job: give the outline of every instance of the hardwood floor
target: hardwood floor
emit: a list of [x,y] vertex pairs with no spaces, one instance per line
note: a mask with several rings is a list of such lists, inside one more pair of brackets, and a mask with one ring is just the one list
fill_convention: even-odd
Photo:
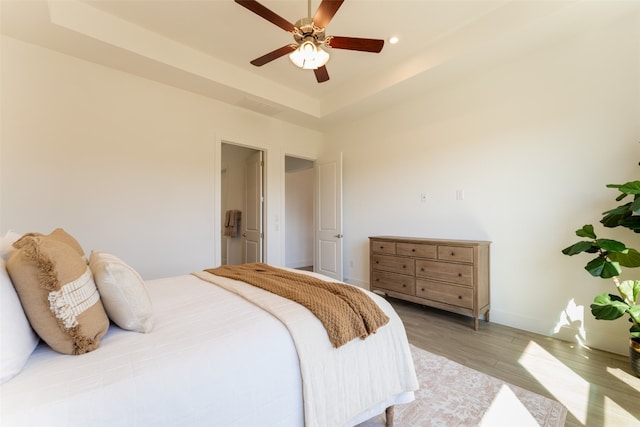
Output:
[[640,426],[640,378],[635,377],[630,370],[628,357],[583,347],[570,343],[493,323],[481,321],[479,330],[474,332],[471,318],[442,311],[395,299],[388,298],[404,322],[409,340],[414,345],[510,383],[556,400],[569,409],[565,426],[610,426],[623,427]]

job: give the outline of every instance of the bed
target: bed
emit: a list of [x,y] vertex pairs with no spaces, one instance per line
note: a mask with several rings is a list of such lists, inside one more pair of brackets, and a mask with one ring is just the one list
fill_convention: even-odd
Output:
[[82,355],[60,354],[41,340],[16,375],[0,386],[0,425],[5,426],[81,426],[352,426],[365,421],[396,405],[412,401],[417,384],[404,327],[392,307],[381,297],[365,291],[389,318],[389,323],[365,339],[355,339],[336,349],[332,346],[322,325],[308,310],[296,303],[242,282],[204,272],[147,281],[142,284],[153,311],[153,327],[146,333],[123,329],[111,321],[97,348]]

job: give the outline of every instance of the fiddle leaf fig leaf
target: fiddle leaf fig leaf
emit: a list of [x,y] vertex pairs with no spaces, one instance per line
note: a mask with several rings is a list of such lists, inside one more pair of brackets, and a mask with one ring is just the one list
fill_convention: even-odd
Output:
[[597,239],[596,244],[604,250],[611,252],[623,252],[627,249],[625,244],[615,240],[607,239]]
[[608,261],[604,258],[598,257],[589,262],[585,267],[585,268],[592,276],[597,277],[605,278],[610,278],[621,275],[620,265],[616,262],[612,262]]
[[611,215],[612,216],[628,214],[630,211],[631,203],[627,203],[627,204],[619,206],[613,209],[603,212],[603,215],[607,216]]
[[595,234],[593,225],[589,224],[585,225],[581,228],[582,229],[576,230],[576,235],[580,237],[595,239],[596,239],[596,234]]
[[[630,329],[631,336],[640,338],[640,307],[636,306],[637,307],[632,307],[628,312],[630,315],[629,321],[633,323]],[[631,310],[633,309],[638,309],[636,310]]]
[[621,298],[615,295],[605,293],[597,296],[594,300],[594,303],[590,305],[591,311],[595,318],[599,320],[614,320],[623,316],[629,308],[629,306],[621,300]]
[[640,214],[640,197],[637,195],[636,195],[633,202],[631,203],[630,210],[636,214]]
[[[635,304],[640,293],[640,280],[628,280],[622,282],[618,287],[620,295],[627,303],[631,304]],[[638,310],[640,310],[640,306],[637,306]]]
[[629,268],[633,268],[640,267],[640,252],[632,248],[627,248],[626,252],[610,253],[608,255],[609,259],[614,262],[618,262],[621,266]]
[[628,182],[618,187],[621,192],[628,194],[640,194],[640,181],[631,181],[633,182]]
[[605,212],[603,217],[600,222],[607,228],[613,228],[619,226],[621,222],[627,217],[632,215],[628,212],[623,214],[613,213],[613,211],[608,211],[610,212]]
[[635,306],[631,306],[627,311],[629,313],[630,317],[630,321],[634,322],[634,326],[636,327],[637,332],[640,332],[640,306],[636,305]]
[[640,232],[640,216],[638,215],[629,215],[625,217],[620,219],[619,224],[619,225],[630,229],[637,233]]
[[574,255],[587,251],[590,251],[592,247],[593,246],[591,242],[586,241],[582,241],[574,244],[566,248],[562,251],[563,254],[571,256]]

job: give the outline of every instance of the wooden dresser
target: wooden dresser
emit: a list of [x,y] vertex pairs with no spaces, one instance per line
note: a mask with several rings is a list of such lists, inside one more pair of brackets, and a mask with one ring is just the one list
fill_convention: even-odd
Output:
[[484,313],[484,319],[489,322],[490,298],[490,282],[489,267],[490,241],[450,240],[387,236],[371,236],[370,241],[370,287],[372,291],[378,291],[393,297],[462,314],[471,315],[474,320],[474,330],[478,329],[479,314]]

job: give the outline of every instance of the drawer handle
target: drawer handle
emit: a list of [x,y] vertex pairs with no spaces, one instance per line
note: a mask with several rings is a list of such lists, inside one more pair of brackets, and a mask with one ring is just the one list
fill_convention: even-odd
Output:
[[405,265],[403,265],[403,269],[406,269],[408,267]]
[[379,261],[375,261],[376,264],[379,264]]
[[384,249],[384,246],[380,246],[380,249]]
[[451,252],[450,256],[451,254],[451,256],[455,256],[455,252]]
[[421,271],[424,272],[425,271],[424,268],[421,268]]
[[379,282],[379,278],[374,279],[377,281],[375,282]]
[[460,299],[464,298],[463,297],[459,295],[458,298]]
[[424,292],[425,290],[425,288],[421,288],[421,291]]
[[413,247],[412,252],[415,252],[417,250],[414,248]]
[[462,273],[458,273],[458,277],[462,277]]

